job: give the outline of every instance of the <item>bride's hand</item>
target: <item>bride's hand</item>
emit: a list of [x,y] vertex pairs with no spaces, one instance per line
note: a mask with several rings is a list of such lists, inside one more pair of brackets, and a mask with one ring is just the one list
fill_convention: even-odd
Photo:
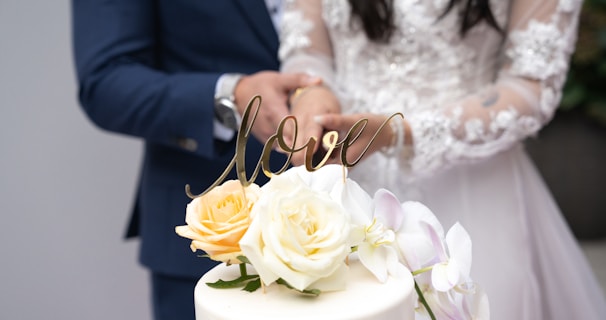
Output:
[[[352,144],[347,147],[346,159],[349,164],[355,163],[360,156],[366,157],[375,152],[383,149],[392,148],[396,140],[396,133],[391,125],[387,121],[404,121],[401,117],[395,116],[389,119],[389,116],[369,113],[363,114],[351,114],[347,115],[335,114],[317,116],[314,119],[317,124],[329,131],[337,131],[339,134],[338,142],[343,141],[351,128],[360,120],[367,119],[367,123],[365,127],[359,126],[355,131],[350,133],[351,138],[359,135]],[[327,163],[334,163],[341,164],[341,148],[332,152],[340,154],[333,155]],[[380,127],[385,124],[382,129]],[[368,150],[364,150],[368,147]]]
[[[314,137],[316,144],[313,151],[316,152],[321,144],[321,139],[324,132],[323,126],[314,120],[314,117],[331,114],[340,114],[340,105],[338,100],[332,91],[327,87],[319,85],[302,88],[299,92],[295,92],[291,98],[291,115],[296,118],[297,126],[297,132],[295,148],[299,148],[308,143],[309,139]],[[292,155],[291,161],[293,165],[300,165],[304,164],[305,158],[305,150],[302,150]],[[292,146],[292,138],[294,135],[294,125],[289,125],[285,127],[286,132],[285,139],[287,144]]]

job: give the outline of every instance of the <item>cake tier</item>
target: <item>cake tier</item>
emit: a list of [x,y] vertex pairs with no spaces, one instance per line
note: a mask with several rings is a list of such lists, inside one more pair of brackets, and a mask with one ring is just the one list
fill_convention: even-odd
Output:
[[221,264],[204,275],[196,286],[194,297],[197,320],[254,320],[258,319],[269,320],[273,319],[356,320],[409,320],[414,319],[414,284],[411,274],[405,274],[398,278],[390,277],[386,283],[381,283],[357,261],[350,268],[346,290],[334,292],[325,292],[317,297],[313,297],[302,295],[281,285],[274,284],[265,288],[265,293],[260,289],[252,293],[238,289],[215,289],[206,285],[207,282],[214,282],[220,279],[229,280],[239,277],[239,267],[235,265],[228,266]]

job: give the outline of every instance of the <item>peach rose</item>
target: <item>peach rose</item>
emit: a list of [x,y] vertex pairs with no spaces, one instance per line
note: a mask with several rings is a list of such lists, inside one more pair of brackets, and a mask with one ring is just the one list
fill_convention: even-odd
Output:
[[186,213],[186,225],[176,227],[175,232],[183,237],[192,239],[191,248],[194,252],[199,249],[205,251],[212,260],[230,263],[242,263],[236,258],[242,254],[239,243],[240,239],[248,229],[251,220],[250,212],[254,204],[260,196],[261,190],[259,186],[254,183],[244,188],[238,180],[229,180],[205,194],[192,200],[187,206]]

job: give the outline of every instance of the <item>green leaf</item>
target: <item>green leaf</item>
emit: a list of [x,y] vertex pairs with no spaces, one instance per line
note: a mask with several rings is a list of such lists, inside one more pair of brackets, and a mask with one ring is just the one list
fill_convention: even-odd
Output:
[[287,282],[281,278],[280,277],[277,281],[276,279],[276,283],[283,285],[292,290],[294,290],[300,293],[308,295],[318,296],[321,294],[321,290],[317,289],[311,289],[299,290],[293,287]]
[[242,263],[251,264],[249,260],[248,261],[247,257],[240,255],[241,256],[237,256],[237,259],[241,261]]
[[211,283],[206,283],[209,287],[221,289],[233,288],[242,287],[246,285],[249,282],[254,279],[259,279],[259,275],[248,275],[246,276],[242,276],[233,280],[226,281],[221,279],[215,282]]
[[248,282],[244,288],[242,290],[249,292],[253,292],[255,291],[261,287],[261,282],[260,278],[258,278],[254,280]]
[[307,289],[300,292],[302,293],[315,296],[316,297],[320,295],[321,294],[321,290],[317,289]]

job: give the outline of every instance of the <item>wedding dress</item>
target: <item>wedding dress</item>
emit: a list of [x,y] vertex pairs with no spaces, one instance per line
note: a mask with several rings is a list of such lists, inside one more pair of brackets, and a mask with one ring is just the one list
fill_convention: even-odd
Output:
[[488,293],[492,319],[606,319],[606,303],[603,292],[547,188],[523,149],[522,140],[536,133],[550,120],[559,102],[570,56],[574,49],[581,0],[491,0],[491,9],[504,34],[483,23],[476,25],[462,38],[459,31],[461,22],[457,7],[444,16],[449,0],[394,0],[396,30],[388,44],[369,42],[357,21],[350,20],[351,13],[348,0],[294,0],[287,3],[283,13],[280,54],[285,72],[302,71],[321,76],[339,97],[343,113],[370,112],[388,114],[401,111],[411,127],[414,145],[393,156],[377,152],[351,169],[350,175],[370,193],[381,187],[394,191],[401,201],[418,200],[427,205],[447,228],[458,220],[470,234],[473,242],[472,278]]

